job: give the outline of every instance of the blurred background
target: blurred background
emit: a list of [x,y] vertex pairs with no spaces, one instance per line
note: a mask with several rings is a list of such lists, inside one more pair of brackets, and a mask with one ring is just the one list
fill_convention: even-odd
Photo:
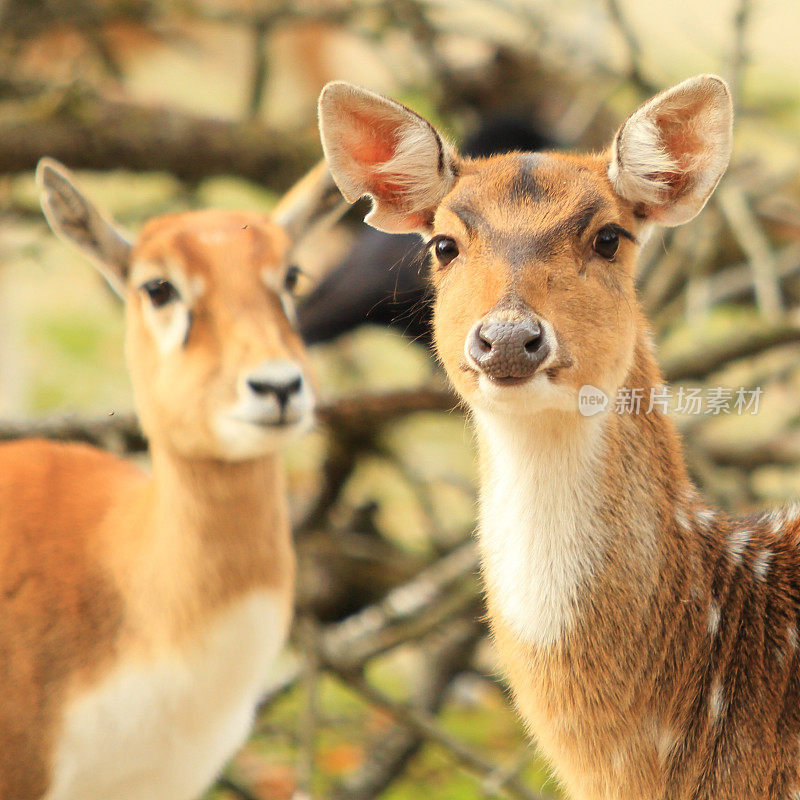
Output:
[[[154,0],[0,0],[0,439],[35,434],[89,441],[145,462],[122,354],[121,306],[87,263],[51,235],[40,214],[32,172],[40,155],[52,155],[75,169],[86,192],[135,233],[146,218],[170,211],[209,206],[268,210],[283,191],[321,156],[315,121],[316,95],[327,80],[341,78],[389,94],[421,112],[472,154],[505,149],[603,148],[624,117],[651,94],[693,74],[711,70],[728,78],[738,107],[733,165],[705,212],[688,226],[654,234],[641,257],[640,288],[668,379],[681,386],[762,388],[758,414],[691,415],[681,418],[690,469],[705,493],[728,510],[744,511],[800,496],[800,4],[793,0],[636,1],[632,0],[409,0],[213,2]],[[451,799],[559,797],[557,788],[515,719],[485,631],[474,548],[475,468],[470,430],[428,349],[426,267],[415,238],[369,234],[361,224],[362,206],[332,230],[312,236],[302,249],[301,328],[309,343],[322,397],[318,427],[287,454],[301,571],[294,637],[258,719],[255,735],[210,794],[219,800],[416,798]]]

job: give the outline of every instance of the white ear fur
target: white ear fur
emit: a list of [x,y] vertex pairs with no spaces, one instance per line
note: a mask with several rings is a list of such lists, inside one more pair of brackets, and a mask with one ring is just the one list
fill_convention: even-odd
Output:
[[331,172],[343,195],[350,203],[367,194],[373,199],[373,209],[365,220],[372,226],[388,232],[429,231],[436,207],[456,181],[456,157],[453,150],[427,121],[399,103],[347,83],[333,81],[322,90],[319,102],[319,121],[322,144]]
[[727,167],[732,149],[732,102],[728,87],[722,79],[712,75],[702,75],[687,80],[653,98],[634,113],[620,128],[612,145],[608,176],[616,192],[622,197],[638,205],[645,216],[659,224],[673,226],[689,221],[702,209]]
[[40,190],[40,201],[45,216],[52,230],[61,238],[81,250],[89,258],[118,294],[123,297],[132,246],[127,239],[76,187],[68,170],[58,162],[49,158],[42,158],[37,165],[36,177]]

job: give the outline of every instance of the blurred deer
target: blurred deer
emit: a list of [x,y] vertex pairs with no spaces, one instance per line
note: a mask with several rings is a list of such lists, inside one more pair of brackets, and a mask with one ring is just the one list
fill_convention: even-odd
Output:
[[[800,603],[800,518],[795,510],[736,520],[703,504],[687,476],[676,427],[659,405],[615,414],[618,390],[661,391],[661,377],[633,282],[640,245],[654,226],[685,224],[702,209],[730,161],[732,108],[726,84],[714,76],[694,77],[648,101],[624,123],[605,152],[587,155],[515,154],[471,160],[461,158],[426,121],[398,103],[343,83],[328,84],[320,99],[322,141],[334,177],[347,200],[372,196],[371,224],[389,232],[417,232],[426,237],[432,254],[435,346],[450,378],[471,411],[478,433],[482,469],[479,535],[492,629],[521,713],[570,795],[579,800],[783,800],[800,797],[800,667],[797,626]],[[582,386],[610,401],[603,412],[585,416],[578,410]]]
[[37,169],[43,209],[54,231],[87,255],[126,302],[126,353],[141,423],[150,443],[152,475],[114,456],[83,445],[24,440],[0,446],[0,799],[7,800],[192,800],[206,788],[247,735],[272,662],[285,641],[291,613],[295,565],[280,450],[312,422],[313,399],[305,353],[292,322],[292,291],[298,275],[290,260],[292,245],[336,189],[322,165],[288,194],[271,215],[204,210],[151,219],[133,245],[80,192],[63,166],[44,159]]

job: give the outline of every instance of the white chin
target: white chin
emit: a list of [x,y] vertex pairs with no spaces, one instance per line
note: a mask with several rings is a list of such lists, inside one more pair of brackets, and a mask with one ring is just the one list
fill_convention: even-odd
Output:
[[483,411],[522,414],[526,415],[548,410],[578,411],[577,394],[570,386],[555,382],[542,371],[538,373],[525,383],[513,385],[498,384],[482,373],[479,377],[477,390],[470,399],[471,404]]
[[282,450],[301,435],[310,429],[313,422],[313,414],[307,413],[296,421],[288,422],[278,425],[271,425],[222,415],[216,420],[215,431],[221,457],[230,460],[244,460],[258,457]]

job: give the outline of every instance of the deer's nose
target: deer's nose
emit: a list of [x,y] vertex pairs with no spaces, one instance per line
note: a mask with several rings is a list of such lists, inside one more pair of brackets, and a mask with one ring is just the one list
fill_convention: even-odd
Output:
[[475,325],[469,335],[467,342],[467,354],[475,366],[494,380],[525,379],[532,376],[551,352],[543,325],[536,318],[526,318],[521,320],[485,320]]
[[300,368],[289,362],[277,362],[264,364],[249,375],[246,380],[247,386],[254,395],[265,399],[274,395],[281,412],[287,407],[294,396],[300,393],[303,387],[303,378]]

